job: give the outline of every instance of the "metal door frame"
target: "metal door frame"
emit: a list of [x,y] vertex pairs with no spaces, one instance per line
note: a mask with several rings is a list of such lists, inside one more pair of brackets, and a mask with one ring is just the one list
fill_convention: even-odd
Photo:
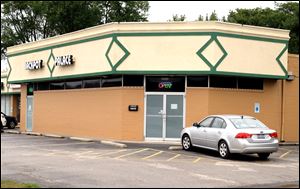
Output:
[[186,96],[185,92],[145,92],[144,95],[144,105],[145,103],[144,110],[144,138],[145,140],[154,141],[177,141],[181,139],[179,138],[166,138],[166,121],[163,120],[163,122],[162,129],[163,129],[161,138],[155,137],[146,137],[146,125],[147,107],[147,95],[163,95],[163,106],[165,113],[166,111],[166,105],[167,101],[166,99],[167,95],[179,95],[183,96],[183,128],[185,128],[186,112]]

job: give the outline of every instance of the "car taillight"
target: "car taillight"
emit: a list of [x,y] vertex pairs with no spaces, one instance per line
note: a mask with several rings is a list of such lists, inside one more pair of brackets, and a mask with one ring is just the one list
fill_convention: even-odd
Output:
[[243,139],[247,138],[251,138],[252,136],[252,134],[244,133],[239,133],[234,137],[237,138],[245,138]]
[[278,138],[278,136],[277,132],[275,132],[270,134],[269,133],[270,137],[274,138]]

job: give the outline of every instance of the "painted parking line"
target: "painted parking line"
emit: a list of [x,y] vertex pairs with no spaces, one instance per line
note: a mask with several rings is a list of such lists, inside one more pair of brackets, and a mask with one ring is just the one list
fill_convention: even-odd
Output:
[[105,153],[94,157],[97,157],[95,158],[102,157],[108,155],[116,154],[117,153],[127,151],[127,149],[122,149],[120,150],[119,150],[111,152]]
[[129,156],[135,154],[148,150],[150,150],[148,148],[144,148],[144,149],[132,152],[132,153],[125,154],[114,158],[114,159],[118,159]]
[[292,152],[291,150],[283,154],[279,157],[281,159],[287,155]]
[[146,157],[142,158],[144,160],[149,159],[158,155],[164,152],[162,151],[160,151],[156,153]]
[[171,161],[175,159],[180,156],[182,155],[180,154],[178,154],[174,156],[173,157],[166,160],[167,161]]
[[201,158],[202,160],[202,157],[201,157],[197,158],[197,159],[193,161],[193,163],[197,163]]

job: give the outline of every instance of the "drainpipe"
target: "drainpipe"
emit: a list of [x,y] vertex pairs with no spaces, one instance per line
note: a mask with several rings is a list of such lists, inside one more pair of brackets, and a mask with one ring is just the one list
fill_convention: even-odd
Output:
[[282,80],[281,95],[281,129],[280,140],[281,142],[285,142],[284,139],[284,103],[285,105],[284,100],[285,100],[284,96],[284,92],[285,80]]

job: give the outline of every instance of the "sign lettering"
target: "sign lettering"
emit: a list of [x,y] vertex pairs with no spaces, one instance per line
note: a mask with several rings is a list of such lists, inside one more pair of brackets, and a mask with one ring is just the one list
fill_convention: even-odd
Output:
[[43,66],[43,60],[37,60],[33,61],[25,62],[25,69],[28,70],[37,70],[42,68]]
[[162,89],[171,89],[172,85],[172,82],[160,82],[158,85],[159,88]]
[[55,58],[55,66],[65,66],[72,65],[73,63],[73,56],[71,55],[67,55],[65,56],[59,56]]

